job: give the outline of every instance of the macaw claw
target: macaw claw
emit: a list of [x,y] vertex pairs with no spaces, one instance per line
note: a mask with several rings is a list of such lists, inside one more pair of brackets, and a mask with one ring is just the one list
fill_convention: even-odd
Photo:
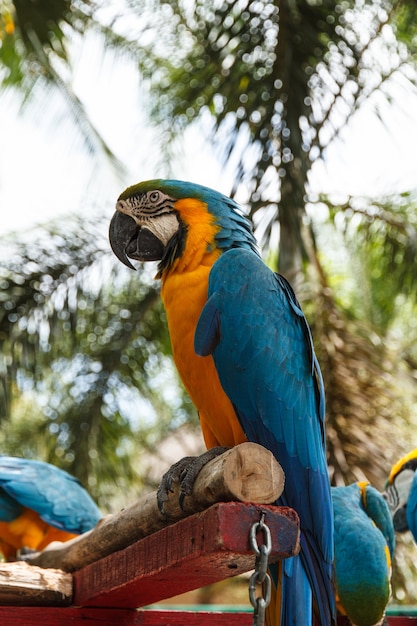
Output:
[[157,490],[157,502],[160,512],[164,514],[164,503],[168,501],[169,497],[168,493],[173,493],[174,491],[173,487],[174,483],[181,483],[182,477],[187,468],[197,457],[191,456],[187,456],[174,463],[163,476]]
[[180,508],[184,511],[184,498],[192,494],[195,481],[200,471],[209,461],[225,452],[228,448],[219,446],[210,449],[199,456],[187,456],[174,463],[163,476],[157,491],[157,502],[160,512],[164,514],[164,503],[168,501],[169,497],[168,493],[173,493],[173,487],[174,483],[180,483],[179,498],[179,502]]

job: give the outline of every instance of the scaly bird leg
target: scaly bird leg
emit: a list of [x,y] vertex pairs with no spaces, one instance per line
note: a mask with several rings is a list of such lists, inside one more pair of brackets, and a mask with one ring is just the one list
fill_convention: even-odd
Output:
[[217,446],[210,449],[199,456],[187,456],[172,465],[169,469],[163,476],[157,491],[157,501],[159,510],[164,514],[164,504],[168,499],[168,493],[173,491],[173,483],[180,483],[179,502],[181,509],[183,509],[184,498],[192,493],[194,483],[197,476],[200,471],[208,462],[224,453],[229,448]]

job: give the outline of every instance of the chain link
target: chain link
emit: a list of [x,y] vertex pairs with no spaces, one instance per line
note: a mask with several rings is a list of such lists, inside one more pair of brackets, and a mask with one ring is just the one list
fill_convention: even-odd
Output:
[[[265,618],[265,611],[271,600],[271,579],[267,570],[268,562],[268,557],[272,549],[272,545],[270,529],[265,522],[266,512],[261,512],[260,522],[255,522],[250,529],[250,546],[256,556],[255,563],[255,571],[251,576],[249,582],[249,597],[251,604],[254,608],[254,613],[253,626],[263,626]],[[263,532],[263,540],[265,542],[258,545],[257,536],[258,532]],[[261,594],[257,596],[256,591],[258,585],[262,585]]]

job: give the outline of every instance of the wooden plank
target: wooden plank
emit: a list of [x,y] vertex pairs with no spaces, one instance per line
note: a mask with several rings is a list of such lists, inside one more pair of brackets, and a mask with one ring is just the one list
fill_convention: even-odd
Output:
[[70,604],[72,599],[72,576],[59,570],[53,569],[44,569],[32,566],[22,562],[0,563],[0,605],[20,605],[31,606],[48,605],[65,606]]
[[271,530],[272,542],[271,562],[294,555],[299,552],[299,529],[298,516],[291,508],[268,505],[247,504],[233,502],[217,504],[202,512],[189,517],[150,536],[121,551],[108,556],[74,573],[74,604],[82,606],[89,605],[133,608],[151,604],[253,569],[255,558],[249,543],[249,531],[252,524],[259,521],[261,512],[266,512],[266,522]]

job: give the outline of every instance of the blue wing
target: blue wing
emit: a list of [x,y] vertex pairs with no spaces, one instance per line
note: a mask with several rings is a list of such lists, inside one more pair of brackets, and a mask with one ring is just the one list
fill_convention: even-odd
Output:
[[23,508],[14,498],[10,496],[4,491],[0,488],[0,521],[5,522],[10,522],[19,516],[23,512]]
[[391,558],[392,559],[394,555],[395,545],[395,535],[392,518],[388,505],[386,501],[378,490],[370,485],[366,485],[364,492],[364,498],[363,505],[368,517],[372,519],[377,527],[383,535],[388,546]]
[[[202,356],[212,353],[222,386],[233,404],[240,423],[248,439],[259,443],[272,451],[284,469],[286,479],[284,492],[278,503],[294,508],[299,515],[302,534],[301,564],[309,581],[320,610],[322,625],[330,624],[333,617],[333,599],[334,591],[332,583],[333,533],[332,507],[325,451],[324,412],[324,396],[321,376],[314,352],[310,332],[305,318],[290,286],[284,278],[272,272],[253,251],[234,249],[222,254],[211,270],[209,282],[208,299],[198,323],[195,336],[195,352]],[[293,572],[301,569],[284,562],[290,587]]]
[[417,470],[414,475],[406,507],[406,513],[408,526],[413,536],[415,541],[417,542]]
[[10,521],[19,515],[24,506],[37,512],[44,521],[57,528],[78,534],[85,532],[95,526],[102,516],[99,509],[89,495],[77,480],[66,472],[54,466],[44,462],[14,457],[0,456],[0,521]]

